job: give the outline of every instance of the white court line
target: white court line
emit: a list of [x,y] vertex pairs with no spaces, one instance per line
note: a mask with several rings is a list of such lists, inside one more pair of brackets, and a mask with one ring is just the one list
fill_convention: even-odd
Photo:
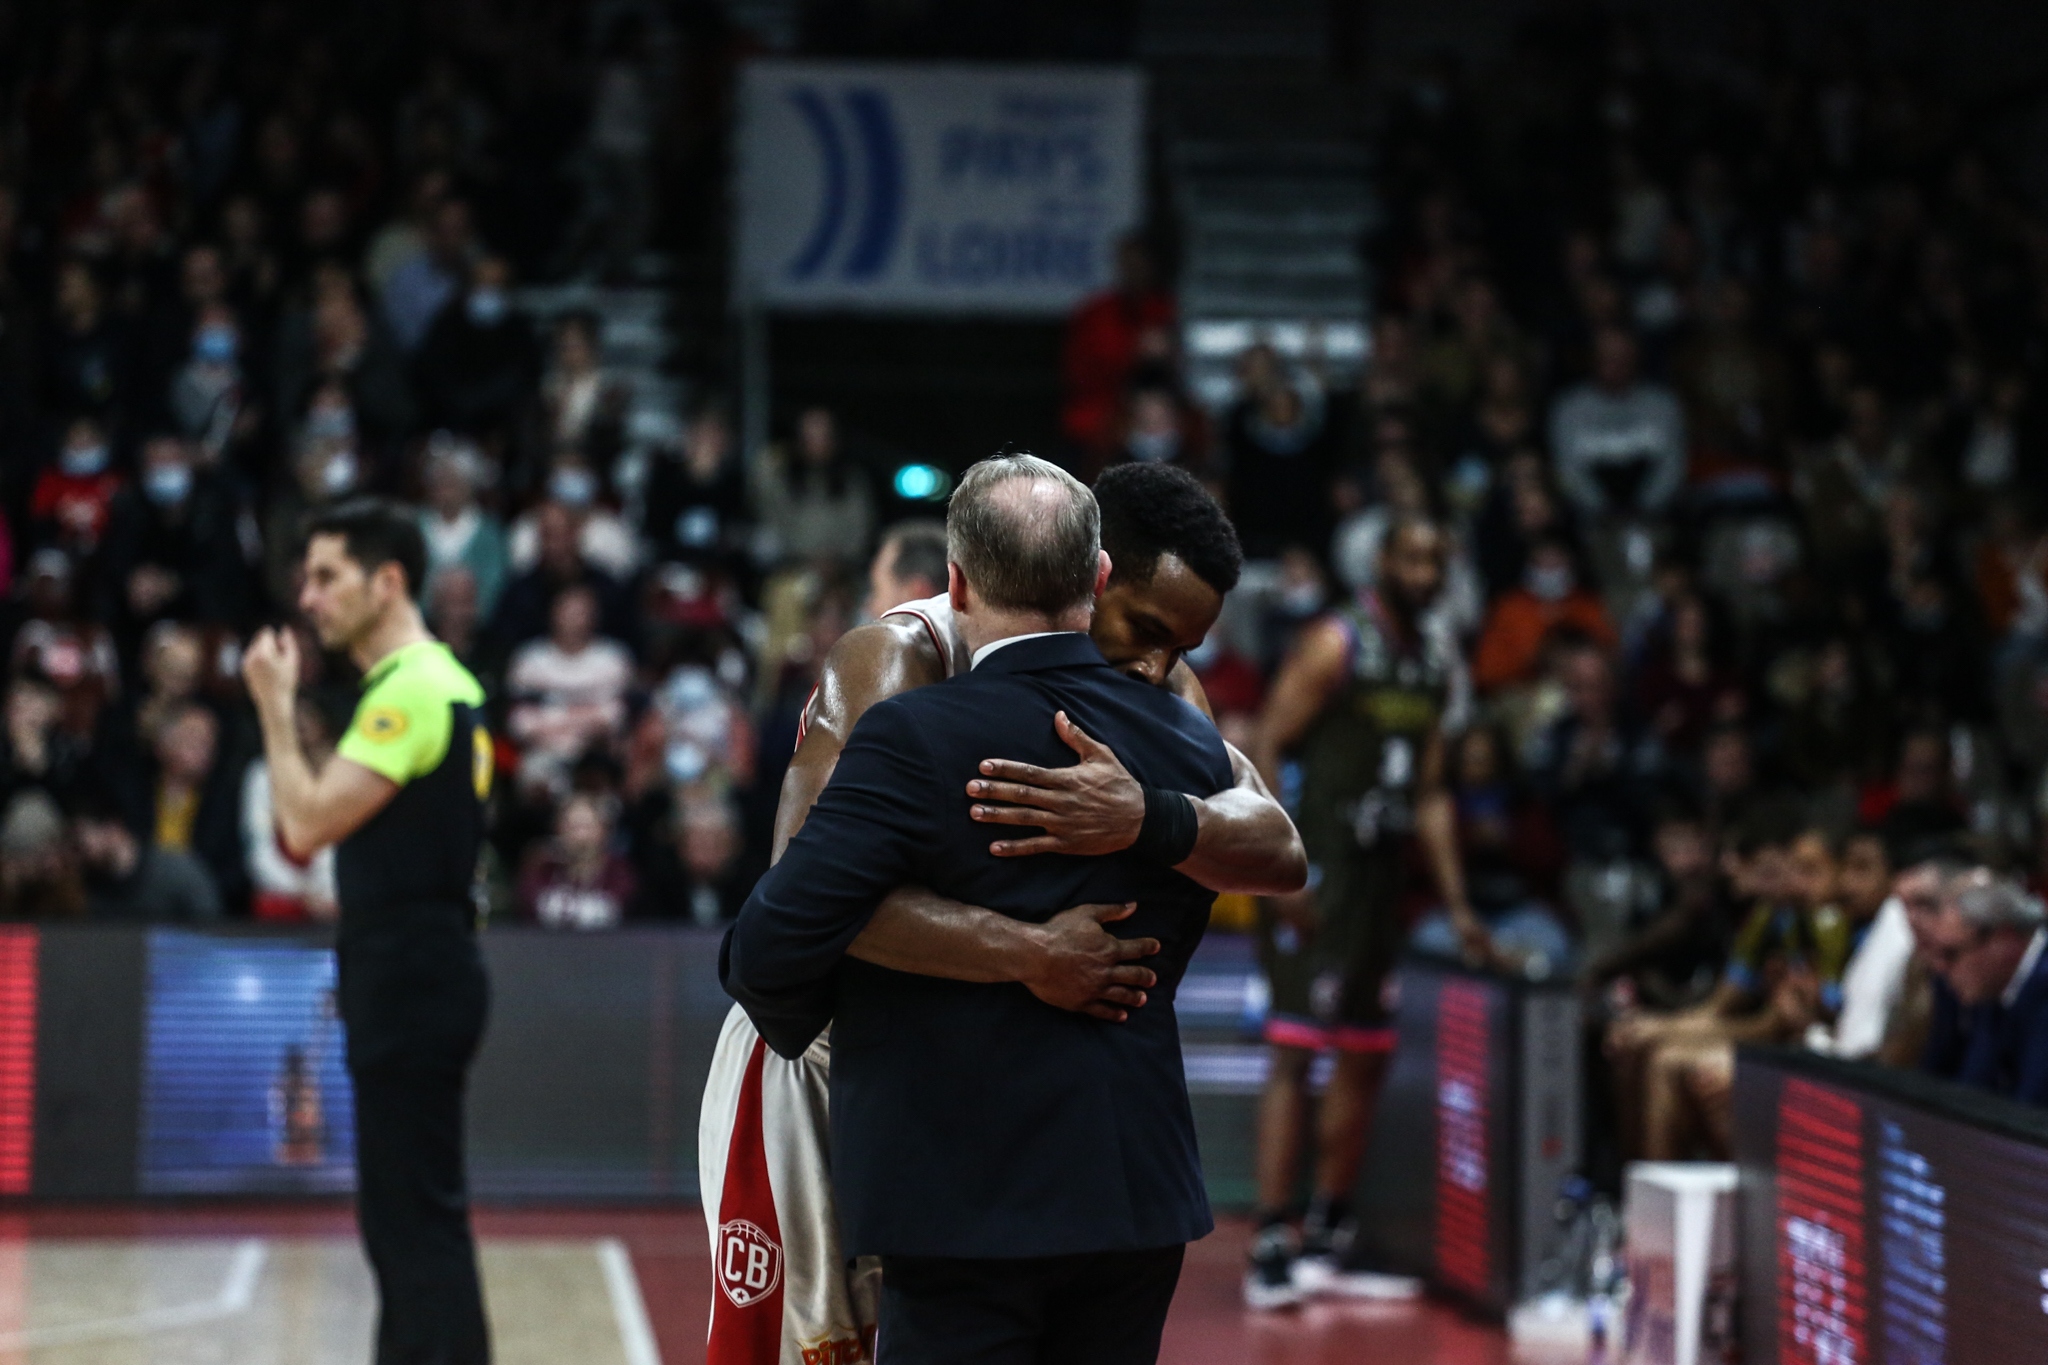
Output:
[[621,1241],[614,1237],[596,1241],[595,1248],[607,1288],[627,1365],[663,1365],[629,1253]]
[[236,1316],[248,1310],[267,1258],[267,1246],[259,1239],[248,1239],[238,1243],[222,1287],[214,1299],[152,1309],[113,1318],[58,1324],[0,1334],[0,1349],[36,1348],[109,1338],[142,1336],[165,1330],[197,1325]]

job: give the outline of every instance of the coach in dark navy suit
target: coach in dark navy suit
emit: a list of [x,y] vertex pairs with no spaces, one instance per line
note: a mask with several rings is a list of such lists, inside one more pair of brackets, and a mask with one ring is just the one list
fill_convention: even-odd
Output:
[[[782,859],[761,881],[726,939],[721,977],[773,1049],[792,1058],[832,1024],[832,1161],[847,1254],[883,1257],[881,1365],[933,1362],[1152,1362],[1186,1244],[1211,1230],[1173,1010],[1174,991],[1206,926],[1212,894],[1172,870],[1193,844],[1193,809],[1178,792],[1219,793],[1234,779],[1216,729],[1183,700],[1112,671],[1084,631],[1106,568],[1093,497],[1058,468],[1024,455],[984,461],[966,474],[948,512],[950,593],[975,659],[972,671],[874,705],[853,730],[831,781]],[[1055,1009],[1016,984],[977,984],[899,973],[844,956],[884,895],[907,883],[1034,922],[1079,903],[1136,902],[1115,933],[1158,940],[1156,990],[1120,1024]],[[1053,722],[1060,711],[1114,751],[1147,791],[1147,831],[1133,848],[1103,857],[995,858],[988,830],[970,819],[966,786],[991,754],[1055,768],[1073,761]]]
[[2048,932],[2041,903],[2014,884],[1981,871],[1968,875],[1947,897],[1930,936],[1929,957],[1961,1006],[1961,1064],[1955,1079],[2034,1105],[2048,1105],[2048,950]]

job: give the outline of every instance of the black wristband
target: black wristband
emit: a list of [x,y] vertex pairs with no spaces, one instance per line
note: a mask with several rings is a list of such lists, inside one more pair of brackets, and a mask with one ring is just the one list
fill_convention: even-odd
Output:
[[1142,788],[1146,810],[1139,834],[1132,846],[1133,850],[1168,867],[1176,866],[1190,856],[1197,840],[1199,824],[1193,800],[1183,792],[1146,786]]

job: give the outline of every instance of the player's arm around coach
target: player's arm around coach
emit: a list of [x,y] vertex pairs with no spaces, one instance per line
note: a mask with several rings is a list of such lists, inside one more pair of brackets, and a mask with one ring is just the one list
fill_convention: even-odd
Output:
[[[1154,939],[1120,939],[1103,927],[1131,913],[1126,905],[1083,905],[1036,925],[937,895],[922,887],[902,887],[889,894],[848,955],[897,970],[972,982],[1019,982],[1048,1004],[1116,1021],[1143,1003],[1156,975],[1138,963],[1160,951]],[[1066,722],[1060,732],[1080,761],[1058,770],[991,759],[973,818],[989,823],[1034,825],[1042,834],[993,843],[999,857],[1053,852],[1092,856],[1128,847],[1143,836],[1147,813],[1144,791],[1110,749]],[[827,656],[805,736],[785,778],[774,840],[778,857],[828,782],[846,738],[867,708],[895,694],[945,679],[945,664],[924,628],[898,617],[850,631]],[[1276,894],[1299,888],[1305,876],[1305,859],[1296,830],[1247,759],[1230,749],[1237,786],[1203,800],[1189,797],[1196,828],[1193,846],[1177,869],[1210,890]],[[1164,685],[1208,714],[1199,681],[1177,656],[1163,661]]]

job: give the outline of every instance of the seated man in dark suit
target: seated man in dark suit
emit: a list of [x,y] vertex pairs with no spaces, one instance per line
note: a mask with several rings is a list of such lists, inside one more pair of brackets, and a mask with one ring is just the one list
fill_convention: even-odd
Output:
[[1928,957],[1962,1008],[1963,1055],[1957,1080],[2031,1104],[2048,1106],[2048,951],[2048,929],[2042,904],[2016,884],[1979,869],[1960,880],[1948,896],[1931,931]]
[[[1106,567],[1093,497],[1054,465],[1010,455],[970,469],[949,509],[949,594],[974,658],[972,671],[874,705],[853,729],[829,784],[781,861],[758,885],[726,941],[721,977],[775,1051],[792,1058],[833,1023],[832,1155],[847,1254],[882,1256],[884,1361],[1153,1361],[1185,1245],[1211,1228],[1182,1070],[1172,995],[1206,924],[1211,894],[1173,870],[1193,845],[1192,805],[1179,792],[1218,793],[1234,782],[1229,758],[1212,725],[1183,700],[1112,671],[1084,632]],[[844,955],[884,895],[907,883],[1033,922],[1078,903],[1135,903],[1115,932],[1158,944],[1151,999],[1117,1025],[1048,1007],[1019,984],[979,984],[899,973]],[[1135,846],[1099,857],[996,858],[970,812],[966,789],[991,755],[1057,768],[1073,760],[1055,725],[1060,715],[1117,753],[1158,811]]]

